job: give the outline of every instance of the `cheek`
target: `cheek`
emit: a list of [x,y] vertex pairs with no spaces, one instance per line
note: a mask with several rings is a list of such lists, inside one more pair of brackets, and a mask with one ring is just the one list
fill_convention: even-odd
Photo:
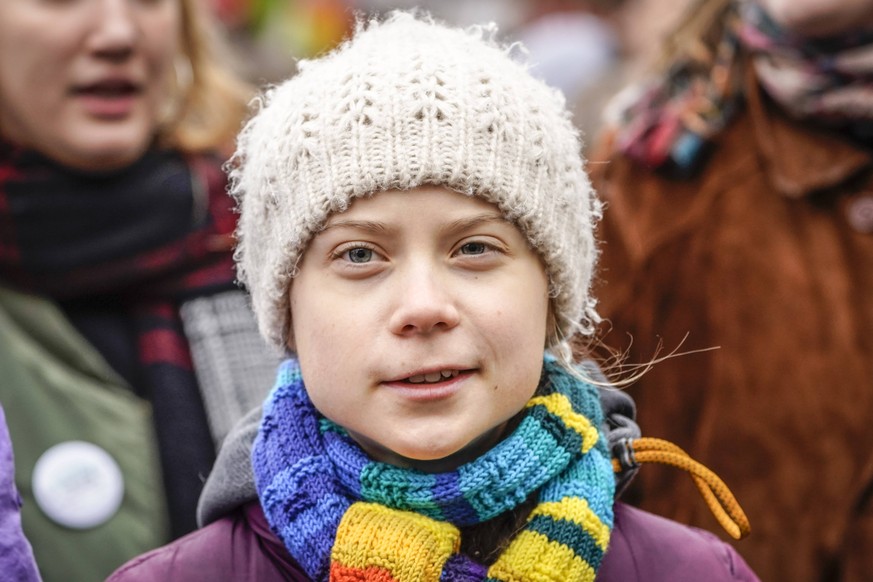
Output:
[[[182,39],[183,35],[181,17],[177,7],[172,11],[168,10],[151,16],[143,25],[144,41],[144,49],[154,73],[163,76],[170,76],[174,74],[173,70],[176,57],[182,53],[183,44]],[[178,3],[172,3],[173,7]],[[172,34],[168,31],[176,31]]]
[[515,280],[522,283],[516,283],[497,294],[498,300],[491,296],[488,303],[481,306],[482,313],[489,312],[488,333],[500,343],[495,347],[499,354],[503,354],[515,371],[522,370],[532,363],[536,366],[541,361],[545,344],[549,318],[549,302],[545,276],[536,269],[519,275]]
[[495,311],[494,323],[503,337],[509,351],[524,350],[543,350],[547,334],[548,322],[548,300],[544,298],[540,301],[533,301],[513,304],[510,309]]
[[[0,24],[0,85],[4,90],[31,91],[31,97],[39,97],[39,89],[50,90],[52,86],[61,87],[64,82],[66,70],[75,51],[73,41],[54,30],[36,30],[26,23],[16,28],[13,23],[6,25]],[[0,11],[0,21],[5,17]]]
[[313,375],[338,377],[343,367],[339,366],[340,360],[344,363],[350,362],[361,352],[359,348],[361,339],[355,331],[357,319],[350,310],[347,302],[339,301],[327,292],[322,282],[302,278],[295,281],[290,294],[291,330],[289,346],[297,355],[303,369]]
[[51,132],[55,130],[66,89],[65,75],[69,60],[63,46],[57,46],[57,39],[47,39],[37,34],[27,39],[18,34],[12,34],[0,27],[0,134],[25,146],[32,146],[33,131]]
[[529,336],[532,342],[537,343],[542,347],[547,332],[547,328],[550,317],[550,306],[551,302],[548,296],[548,279],[543,268],[538,264],[534,267],[529,267],[526,272],[518,277],[519,282],[515,293],[517,305],[514,310],[520,322],[524,327],[519,333]]
[[345,311],[343,302],[333,301],[327,292],[319,292],[319,283],[312,284],[305,280],[295,281],[295,286],[290,295],[292,349],[298,352],[318,349],[333,342],[342,340],[344,334],[339,323],[350,316]]
[[316,328],[310,319],[301,315],[293,324],[294,334],[292,347],[299,361],[307,391],[316,407],[325,414],[332,417],[330,404],[336,400],[332,395],[333,387],[343,385],[342,371],[343,367],[338,364],[346,360],[348,356],[344,347],[335,345],[330,323],[323,321]]
[[498,405],[507,419],[523,408],[524,404],[533,396],[540,379],[542,369],[546,327],[544,321],[532,318],[524,324],[509,329],[499,345],[494,346],[500,355],[496,359],[498,375],[495,379],[501,391]]

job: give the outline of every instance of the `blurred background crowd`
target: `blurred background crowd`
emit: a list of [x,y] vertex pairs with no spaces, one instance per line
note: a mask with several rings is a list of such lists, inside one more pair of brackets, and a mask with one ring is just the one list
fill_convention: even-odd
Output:
[[493,22],[498,26],[500,38],[506,42],[520,41],[526,46],[535,74],[565,93],[578,125],[587,134],[598,128],[606,101],[632,79],[641,76],[657,59],[662,38],[680,18],[689,0],[487,0],[473,2],[458,0],[205,0],[227,30],[235,48],[240,72],[255,84],[277,81],[293,74],[296,60],[314,57],[332,48],[350,32],[356,15],[384,13],[391,10],[417,8],[449,23],[463,26]]

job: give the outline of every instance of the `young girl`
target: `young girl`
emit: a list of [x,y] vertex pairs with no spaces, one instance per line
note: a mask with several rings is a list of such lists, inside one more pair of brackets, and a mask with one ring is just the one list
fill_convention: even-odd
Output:
[[300,75],[267,93],[264,106],[243,131],[231,169],[232,189],[240,204],[238,266],[250,290],[262,334],[292,354],[281,366],[257,428],[226,444],[201,511],[208,526],[174,544],[141,557],[117,571],[112,580],[555,580],[755,580],[741,558],[714,537],[615,503],[615,478],[601,426],[603,415],[597,391],[568,360],[567,340],[576,333],[591,334],[598,319],[589,289],[597,253],[592,230],[601,210],[583,168],[579,141],[559,94],[532,78],[480,29],[463,32],[400,13],[360,28],[354,39],[321,60],[301,63]]

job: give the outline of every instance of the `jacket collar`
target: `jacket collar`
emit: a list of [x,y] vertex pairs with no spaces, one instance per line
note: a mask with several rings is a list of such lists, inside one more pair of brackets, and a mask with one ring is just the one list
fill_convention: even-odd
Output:
[[754,73],[754,68],[749,61],[746,70],[746,98],[757,147],[760,153],[771,184],[783,195],[793,198],[800,198],[821,190],[837,186],[873,165],[873,154],[854,145],[835,131],[817,128],[808,123],[790,118],[778,109],[762,91]]

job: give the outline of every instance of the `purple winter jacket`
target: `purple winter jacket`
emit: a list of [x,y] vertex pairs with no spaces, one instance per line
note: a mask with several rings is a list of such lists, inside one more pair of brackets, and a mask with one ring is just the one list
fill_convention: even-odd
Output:
[[[219,581],[310,581],[271,530],[258,503],[251,502],[227,516],[170,544],[134,559],[115,572],[107,581],[114,582],[151,582],[155,580],[196,582]],[[684,526],[618,502],[615,506],[615,526],[610,545],[596,579],[600,582],[614,582],[755,581],[759,580],[732,547],[705,531]]]
[[14,462],[12,445],[2,406],[0,406],[0,578],[22,582],[35,582],[40,580],[31,547],[22,530],[20,513],[21,499],[14,483]]

